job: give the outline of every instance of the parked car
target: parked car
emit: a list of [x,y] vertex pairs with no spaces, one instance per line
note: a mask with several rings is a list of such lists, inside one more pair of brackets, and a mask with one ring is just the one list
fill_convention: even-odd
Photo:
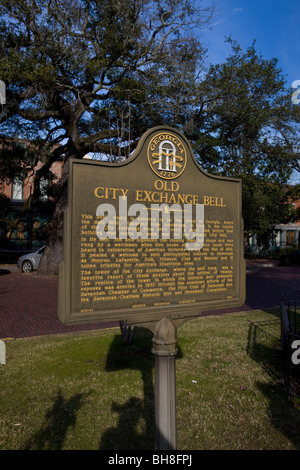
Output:
[[39,263],[45,250],[46,246],[44,246],[37,250],[36,252],[27,254],[20,257],[17,264],[18,268],[24,273],[28,273],[33,271],[37,269],[39,265]]
[[289,252],[291,253],[286,253],[280,256],[279,259],[280,264],[283,265],[287,266],[290,265],[300,265],[300,249],[296,250],[298,251]]

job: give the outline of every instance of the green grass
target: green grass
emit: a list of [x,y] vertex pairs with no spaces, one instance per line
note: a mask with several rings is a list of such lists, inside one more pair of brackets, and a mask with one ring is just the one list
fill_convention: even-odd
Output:
[[[0,450],[31,449],[93,450],[154,449],[154,357],[151,352],[152,332],[139,327],[132,344],[125,345],[118,329],[13,340],[6,340],[7,360],[5,365],[0,365]],[[177,393],[177,450],[228,449],[300,449],[300,408],[297,402],[288,399],[283,386],[279,347],[280,327],[278,311],[253,311],[248,312],[196,319],[181,326],[178,331],[178,354],[176,363]]]

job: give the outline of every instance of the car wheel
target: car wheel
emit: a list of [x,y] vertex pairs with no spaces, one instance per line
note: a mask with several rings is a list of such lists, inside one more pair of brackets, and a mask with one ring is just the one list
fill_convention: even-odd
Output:
[[33,267],[32,263],[28,260],[27,260],[23,262],[22,267],[22,272],[24,273],[28,273],[33,271]]

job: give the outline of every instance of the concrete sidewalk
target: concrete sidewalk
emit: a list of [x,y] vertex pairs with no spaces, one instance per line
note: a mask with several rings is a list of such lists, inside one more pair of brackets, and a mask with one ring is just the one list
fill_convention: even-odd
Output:
[[[58,276],[39,276],[35,273],[22,274],[15,265],[0,265],[0,339],[29,337],[34,336],[109,328],[118,326],[118,322],[101,323],[68,327],[60,323],[57,316]],[[277,262],[247,262],[247,296],[245,304],[239,308],[219,310],[212,312],[205,312],[204,315],[223,314],[232,312],[279,307],[283,294],[285,300],[300,300],[300,266],[290,267],[278,266]]]

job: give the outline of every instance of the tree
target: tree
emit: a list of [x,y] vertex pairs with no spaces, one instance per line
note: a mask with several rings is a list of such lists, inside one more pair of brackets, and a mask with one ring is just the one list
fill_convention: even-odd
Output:
[[208,24],[213,11],[212,7],[196,10],[190,0],[88,0],[0,0],[2,19],[0,26],[0,77],[6,84],[6,104],[0,116],[0,129],[1,133],[30,139],[39,151],[44,164],[43,168],[46,173],[55,159],[61,156],[65,159],[64,171],[61,183],[56,189],[56,207],[52,221],[52,230],[40,268],[43,273],[56,271],[62,256],[62,236],[63,212],[66,205],[66,188],[68,176],[68,161],[69,157],[80,158],[89,153],[104,155],[113,160],[121,154],[126,158],[135,147],[138,139],[150,126],[162,123],[179,126],[184,121],[189,110],[189,101],[204,52],[192,32],[193,28]]
[[286,89],[285,82],[276,59],[265,60],[255,51],[255,43],[244,52],[236,42],[228,39],[233,51],[224,64],[211,65],[203,81],[199,84],[194,117],[186,127],[186,132],[194,144],[194,148],[198,159],[203,168],[212,173],[221,175],[241,178],[243,185],[243,214],[246,233],[250,236],[255,233],[265,235],[272,223],[287,221],[293,212],[287,203],[291,195],[287,184],[293,170],[300,171],[299,150],[299,131],[300,113],[299,108],[292,103],[290,90]]
[[[51,171],[46,172],[46,165],[42,166],[41,171],[36,169],[40,165],[43,157],[45,162],[45,156],[53,149],[44,147],[41,151],[37,142],[33,145],[32,142],[24,141],[1,136],[0,159],[0,189],[5,189],[6,184],[12,184],[15,188],[19,186],[21,194],[23,191],[23,185],[27,186],[28,181],[32,179],[35,189],[28,198],[23,205],[14,203],[12,205],[10,197],[0,198],[0,241],[1,247],[5,250],[10,250],[14,245],[16,246],[19,242],[14,240],[13,232],[17,231],[19,236],[25,236],[20,245],[25,249],[33,251],[32,243],[33,239],[41,241],[45,239],[45,235],[47,224],[47,220],[51,219],[54,203],[49,189],[45,195],[45,187],[49,185],[53,189],[51,182],[54,176]],[[13,236],[12,240],[9,239]]]

